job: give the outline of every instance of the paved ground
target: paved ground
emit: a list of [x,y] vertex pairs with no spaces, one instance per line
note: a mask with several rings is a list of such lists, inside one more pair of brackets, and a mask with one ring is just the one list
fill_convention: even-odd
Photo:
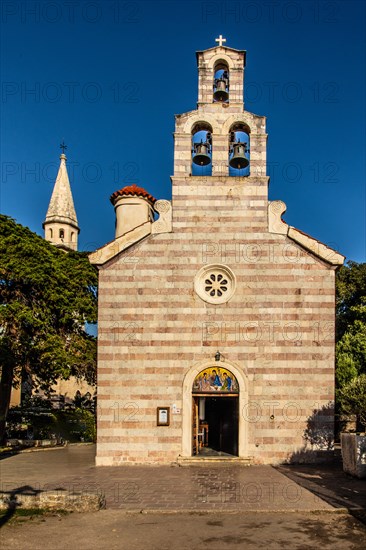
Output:
[[[65,448],[46,451],[22,453],[0,461],[2,485],[2,491],[39,491],[54,489],[61,489],[69,491],[93,492],[106,494],[107,509],[139,510],[200,511],[220,509],[226,511],[259,510],[275,511],[280,510],[331,510],[333,506],[283,473],[270,466],[217,466],[208,468],[200,466],[188,467],[156,466],[94,467],[94,445],[73,445]],[[341,501],[337,507],[342,507]]]
[[364,550],[366,546],[366,531],[364,526],[352,517],[341,514],[322,513],[318,515],[303,513],[284,514],[263,512],[259,513],[231,514],[220,513],[191,515],[187,514],[127,514],[117,510],[105,510],[87,514],[73,514],[63,518],[51,517],[44,520],[37,519],[20,525],[7,524],[2,531],[1,541],[3,548],[18,548],[22,550],[115,550],[223,550],[274,549],[301,550],[318,548],[336,550]]
[[[1,478],[1,490],[5,492],[57,489],[71,491],[92,491],[106,494],[107,509],[96,513],[80,514],[75,513],[65,517],[50,517],[28,521],[24,524],[10,522],[3,527],[1,541],[4,547],[16,547],[23,550],[76,548],[80,550],[109,549],[138,550],[190,549],[282,548],[300,550],[317,547],[337,549],[366,549],[366,527],[355,518],[366,520],[366,481],[352,478],[343,473],[339,466],[284,466],[277,468],[266,466],[218,466],[207,469],[201,466],[179,467],[175,466],[151,467],[136,466],[95,468],[94,463],[95,446],[91,445],[73,445],[62,449],[23,453],[0,460]],[[352,515],[344,514],[347,509]]]

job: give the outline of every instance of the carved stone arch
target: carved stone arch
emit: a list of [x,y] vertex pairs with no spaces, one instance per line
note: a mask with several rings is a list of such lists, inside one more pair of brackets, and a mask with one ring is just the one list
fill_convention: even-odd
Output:
[[183,381],[182,396],[182,457],[188,457],[192,455],[192,390],[195,377],[202,371],[207,368],[214,366],[231,371],[236,378],[239,386],[239,412],[238,435],[238,457],[244,457],[248,455],[247,447],[248,435],[248,429],[245,411],[248,403],[248,379],[246,369],[241,368],[236,364],[227,360],[216,361],[213,359],[197,363],[190,368],[186,374]]
[[249,127],[249,135],[257,134],[257,130],[256,126],[253,122],[252,118],[245,113],[239,116],[237,115],[233,115],[228,118],[222,126],[222,134],[229,134],[231,129],[234,124],[243,124]]
[[199,120],[192,125],[191,132],[192,135],[196,133],[197,132],[204,130],[208,131],[212,133],[213,131],[212,125],[208,122],[203,120]]
[[226,70],[227,68],[230,72],[230,68],[226,60],[221,57],[221,58],[217,60],[213,67],[214,74],[219,70],[221,69]]
[[217,120],[210,114],[205,114],[203,118],[201,113],[197,113],[188,119],[185,124],[182,131],[187,134],[191,134],[192,130],[197,124],[202,123],[202,124],[206,123],[212,127],[212,133],[221,133],[220,126]]
[[224,54],[218,54],[209,59],[206,67],[213,70],[217,63],[221,61],[226,64],[229,70],[229,71],[233,69],[234,69],[234,63],[233,61],[228,55]]
[[242,121],[236,121],[230,126],[229,130],[229,134],[232,131],[241,131],[245,132],[249,137],[251,133],[251,129],[250,126]]

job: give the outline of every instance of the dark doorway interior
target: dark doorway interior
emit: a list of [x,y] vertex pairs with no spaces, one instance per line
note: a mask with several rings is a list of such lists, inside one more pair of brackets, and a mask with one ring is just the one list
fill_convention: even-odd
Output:
[[206,397],[205,410],[205,419],[209,426],[208,439],[208,447],[216,451],[226,453],[231,455],[238,456],[238,397]]

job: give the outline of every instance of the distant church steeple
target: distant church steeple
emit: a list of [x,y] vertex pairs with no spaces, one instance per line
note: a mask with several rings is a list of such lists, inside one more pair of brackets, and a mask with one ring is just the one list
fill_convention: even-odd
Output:
[[60,166],[46,216],[43,226],[45,233],[45,239],[56,246],[68,250],[77,250],[78,242],[78,235],[80,231],[75,210],[71,189],[66,166],[66,156],[64,152],[67,147],[63,142],[60,146],[63,151],[60,157]]

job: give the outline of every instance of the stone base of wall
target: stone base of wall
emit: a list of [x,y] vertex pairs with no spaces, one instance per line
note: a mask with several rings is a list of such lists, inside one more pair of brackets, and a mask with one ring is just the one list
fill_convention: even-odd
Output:
[[178,457],[176,454],[168,453],[156,453],[155,456],[96,456],[95,462],[96,466],[117,466],[150,465],[154,466],[163,465],[169,465],[173,464],[177,461]]
[[31,509],[60,510],[74,512],[82,512],[97,511],[105,507],[105,499],[104,495],[100,495],[88,493],[77,493],[71,494],[66,491],[45,491],[38,494],[18,494],[0,493],[0,510],[17,509]]
[[[290,453],[289,452],[263,453],[256,456],[224,458],[216,459],[219,463],[241,462],[246,465],[270,465],[275,466],[283,464],[314,464],[325,463],[334,461],[334,450],[307,450],[300,450]],[[170,465],[188,463],[198,464],[200,462],[207,464],[211,460],[213,463],[213,457],[193,457],[162,453],[156,456],[96,456],[95,462],[96,466],[142,466],[140,465],[149,466]]]

